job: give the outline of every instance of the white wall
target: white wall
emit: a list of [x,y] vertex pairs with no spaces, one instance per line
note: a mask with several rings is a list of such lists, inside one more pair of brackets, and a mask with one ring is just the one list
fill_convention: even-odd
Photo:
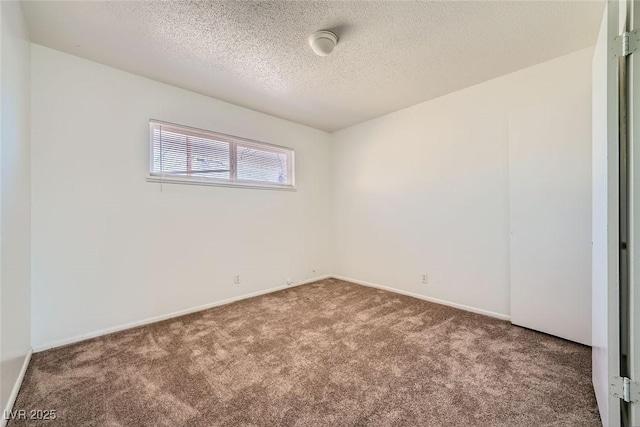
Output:
[[[288,277],[298,282],[330,273],[329,223],[330,217],[329,134],[110,68],[37,45],[32,45],[32,159],[33,347],[39,349],[86,335],[178,311],[283,285]],[[148,151],[148,120],[153,118],[295,148],[298,192],[164,184],[162,193],[159,184],[146,182]],[[241,284],[233,285],[233,275],[241,275]]]
[[539,68],[527,76],[545,97],[526,95],[526,103],[510,108],[508,117],[510,256],[511,321],[515,324],[588,345],[591,343],[591,70],[591,55],[586,54]]
[[[532,105],[546,105],[552,114],[557,103],[588,102],[591,90],[588,75],[591,65],[592,49],[586,49],[491,81],[366,122],[336,133],[333,139],[333,226],[335,274],[394,288],[505,316],[510,315],[510,279],[509,144],[510,126],[517,122],[509,119]],[[582,267],[588,281],[580,284],[584,294],[590,295],[590,253],[581,249],[571,263]],[[588,217],[590,202],[590,178],[586,177],[577,190]],[[562,83],[570,82],[577,72],[582,90],[575,99],[575,86],[565,91]],[[590,300],[588,296],[579,300],[576,313],[590,315]],[[578,222],[587,224],[579,237],[580,242],[590,242],[590,222],[579,217]],[[586,108],[586,117],[576,118],[590,136],[590,112]],[[591,151],[590,138],[581,146],[587,162]],[[590,329],[589,317],[582,318],[586,331]],[[428,273],[428,284],[421,284],[422,273]],[[572,310],[574,301],[567,301],[568,310]],[[528,131],[536,131],[533,122]]]
[[[390,287],[505,318],[511,315],[512,249],[510,239],[510,145],[518,131],[532,141],[537,121],[524,120],[533,105],[550,116],[576,102],[578,114],[570,119],[580,135],[590,135],[589,96],[592,49],[583,50],[329,135],[319,131],[159,83],[36,45],[32,45],[32,220],[33,346],[40,349],[176,312],[280,286],[289,278],[300,281],[331,274]],[[146,183],[148,119],[159,119],[296,148],[298,192],[287,192],[164,184],[162,193],[158,184]],[[581,297],[566,302],[567,309],[590,336],[590,262],[588,248],[565,254],[585,282],[576,285]],[[590,242],[590,177],[585,178],[574,191],[576,223],[588,225],[569,237],[581,244]],[[591,146],[588,140],[571,140],[571,145],[588,164]],[[235,273],[241,276],[241,285],[232,284]],[[429,284],[419,283],[426,272]],[[588,165],[580,173],[591,174]]]
[[0,124],[1,134],[0,157],[0,279],[0,350],[1,356],[0,379],[0,410],[4,410],[10,400],[15,398],[14,389],[30,347],[30,184],[29,104],[30,44],[19,3],[2,1],[0,5],[1,25],[0,44]]

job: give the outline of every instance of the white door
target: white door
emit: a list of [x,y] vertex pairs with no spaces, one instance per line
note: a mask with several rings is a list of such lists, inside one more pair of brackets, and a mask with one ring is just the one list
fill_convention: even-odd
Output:
[[[632,361],[637,341],[632,340],[624,324],[633,327],[633,317],[631,323],[621,320],[628,316],[629,298],[638,300],[637,293],[629,295],[625,300],[624,281],[625,271],[629,272],[631,286],[638,282],[636,276],[640,278],[640,272],[635,271],[634,265],[640,266],[640,215],[640,196],[640,150],[633,150],[633,140],[624,141],[628,133],[620,125],[620,112],[629,111],[623,104],[624,110],[620,110],[620,60],[615,52],[619,49],[615,38],[627,28],[628,2],[608,1],[594,55],[593,68],[593,193],[592,302],[593,384],[604,426],[638,425],[637,408],[622,403],[621,399],[613,395],[609,385],[626,370],[627,363],[621,363],[621,348]],[[628,164],[628,179],[622,167],[620,153],[624,153],[625,147],[629,147],[629,162],[625,162],[622,155],[622,164]],[[622,97],[622,102],[630,102],[629,106],[639,111],[637,101],[634,108],[631,98]],[[627,241],[629,254],[621,243]],[[626,202],[626,196],[621,196],[621,190],[631,198]],[[628,222],[624,218],[628,207]],[[638,126],[632,119],[629,125]],[[626,268],[626,255],[630,266]],[[625,231],[626,226],[629,230],[627,238]],[[628,181],[630,190],[625,190]],[[628,61],[638,60],[627,57]],[[623,69],[632,70],[624,65]]]
[[592,146],[593,153],[592,172],[593,187],[592,192],[592,214],[593,220],[592,241],[592,372],[594,389],[604,427],[620,427],[620,402],[609,394],[609,375],[619,370],[618,275],[619,275],[618,236],[618,69],[618,59],[610,54],[615,36],[618,34],[618,2],[612,0],[606,6],[594,55],[592,72],[593,86],[593,123]]

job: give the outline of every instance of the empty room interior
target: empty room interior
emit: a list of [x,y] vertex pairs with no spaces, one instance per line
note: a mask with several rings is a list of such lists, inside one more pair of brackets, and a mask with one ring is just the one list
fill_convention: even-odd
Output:
[[1,426],[639,426],[640,422],[640,178],[640,151],[633,148],[640,131],[640,4],[636,1],[268,1],[0,1],[0,390]]

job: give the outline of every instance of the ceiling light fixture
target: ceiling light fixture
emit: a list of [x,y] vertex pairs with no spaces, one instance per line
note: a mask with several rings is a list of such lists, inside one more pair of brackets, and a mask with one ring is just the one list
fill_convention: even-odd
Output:
[[334,33],[324,30],[320,30],[322,31],[317,31],[310,35],[308,40],[311,47],[315,54],[319,56],[328,56],[334,49],[338,41],[337,37]]

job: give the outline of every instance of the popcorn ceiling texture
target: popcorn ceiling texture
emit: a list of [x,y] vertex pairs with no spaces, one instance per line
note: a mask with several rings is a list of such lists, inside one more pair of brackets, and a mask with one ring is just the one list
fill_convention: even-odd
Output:
[[35,354],[34,354],[13,410],[57,409],[57,421],[11,420],[8,427],[33,426],[190,426],[458,426],[600,426],[591,380],[591,348],[515,326],[507,322],[400,295],[333,279],[329,279]]
[[[22,3],[33,42],[157,80],[327,131],[334,131],[595,44],[604,4],[594,1],[397,2],[319,1],[128,2],[34,2]],[[326,58],[316,57],[307,44],[308,34],[321,29],[333,30],[340,39],[335,51]]]

